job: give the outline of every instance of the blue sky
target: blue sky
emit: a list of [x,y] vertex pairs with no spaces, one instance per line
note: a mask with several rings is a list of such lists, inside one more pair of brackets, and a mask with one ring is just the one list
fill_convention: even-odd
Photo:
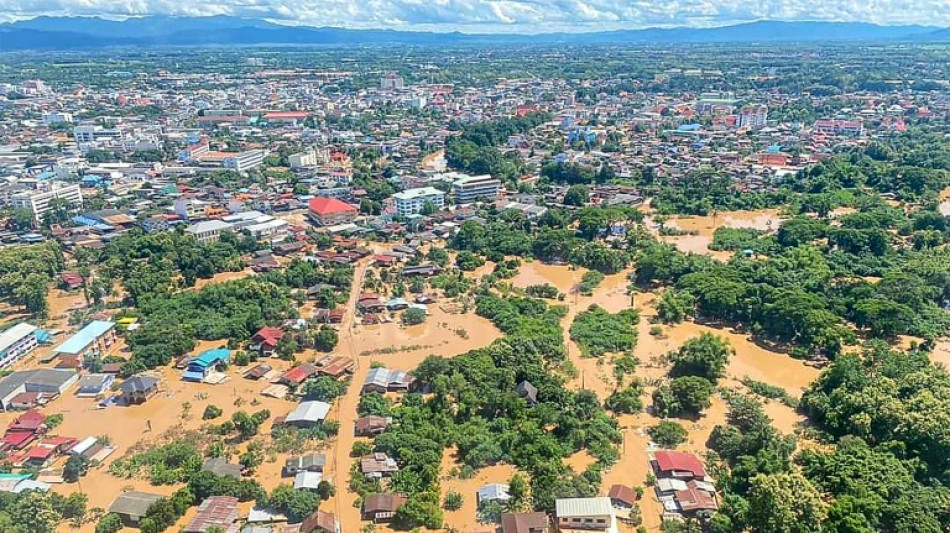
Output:
[[281,23],[359,28],[385,28],[446,31],[453,30],[472,32],[505,32],[591,31],[662,26],[716,26],[756,20],[814,20],[871,22],[881,24],[918,24],[950,26],[950,0],[206,0],[0,0],[0,20],[7,21],[42,15],[95,15],[110,18],[159,14],[174,15],[230,15],[266,19]]

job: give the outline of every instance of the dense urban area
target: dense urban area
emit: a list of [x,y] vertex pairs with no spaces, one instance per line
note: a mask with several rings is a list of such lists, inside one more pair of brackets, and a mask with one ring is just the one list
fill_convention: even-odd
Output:
[[436,530],[467,533],[694,533],[942,533],[950,527],[950,120],[950,45],[858,44],[794,45],[590,45],[157,48],[0,54],[0,453],[0,530],[4,532],[365,533]]

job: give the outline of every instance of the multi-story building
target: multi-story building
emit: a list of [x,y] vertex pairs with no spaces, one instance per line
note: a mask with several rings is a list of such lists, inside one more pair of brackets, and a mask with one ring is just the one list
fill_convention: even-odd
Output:
[[26,209],[32,213],[36,222],[40,223],[51,210],[51,202],[55,199],[67,200],[73,209],[82,208],[83,200],[79,184],[68,185],[59,183],[52,183],[46,188],[33,191],[26,191],[13,195],[10,200],[11,206],[16,209]]
[[91,125],[87,124],[74,127],[74,137],[77,144],[81,145],[89,145],[106,141],[114,141],[121,138],[121,132],[117,129],[108,129],[98,125]]
[[742,108],[738,114],[736,124],[739,129],[743,128],[758,129],[766,126],[768,114],[768,110],[767,106],[761,105],[750,105]]
[[232,231],[232,225],[220,220],[207,220],[191,225],[184,230],[194,236],[199,242],[207,244],[217,242],[220,238],[221,234],[226,231]]
[[404,79],[399,75],[395,73],[386,73],[381,79],[380,84],[380,88],[384,90],[389,89],[400,89],[404,88]]
[[845,135],[860,136],[863,132],[863,126],[862,122],[842,120],[817,120],[814,124],[813,131],[834,135]]
[[437,210],[443,209],[445,205],[445,193],[433,187],[423,187],[419,188],[410,189],[393,194],[394,204],[398,215],[407,216],[419,214],[428,202]]
[[464,175],[456,180],[453,184],[452,190],[454,199],[457,204],[462,204],[471,203],[478,200],[487,200],[489,201],[497,199],[501,188],[501,181],[487,174],[476,176]]
[[315,166],[322,161],[315,150],[306,151],[298,153],[288,156],[288,161],[291,168],[306,168]]
[[173,212],[182,218],[189,220],[201,219],[206,217],[206,208],[209,203],[190,196],[179,196],[173,203]]
[[252,150],[245,151],[223,159],[222,163],[225,168],[233,169],[237,172],[243,172],[262,165],[267,154],[264,150]]
[[36,327],[26,323],[20,323],[8,329],[0,334],[0,368],[6,368],[28,354],[36,348],[38,344],[36,336]]
[[73,115],[70,113],[48,113],[43,115],[42,119],[44,124],[48,126],[56,124],[65,123],[73,123]]

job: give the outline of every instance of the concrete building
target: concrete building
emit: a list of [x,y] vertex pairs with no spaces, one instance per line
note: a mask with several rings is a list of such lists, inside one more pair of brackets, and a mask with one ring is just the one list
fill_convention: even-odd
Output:
[[737,115],[737,127],[741,129],[743,128],[758,129],[766,126],[767,122],[768,112],[767,106],[761,105],[750,105],[742,108]]
[[6,368],[28,354],[36,348],[38,344],[36,334],[36,327],[27,323],[20,323],[8,329],[0,334],[0,368]]
[[556,511],[557,528],[561,532],[581,530],[586,531],[599,531],[609,533],[617,533],[617,528],[610,498],[606,497],[594,497],[592,498],[567,498],[557,499],[555,503]]
[[229,231],[233,229],[232,225],[220,220],[208,220],[193,224],[184,230],[194,236],[199,242],[206,243],[213,243],[219,240],[222,232]]
[[115,323],[110,321],[101,321],[97,320],[90,323],[54,349],[53,353],[60,355],[76,356],[83,358],[89,355],[101,355],[116,341]]
[[77,382],[79,375],[74,370],[62,369],[48,369],[47,368],[15,372],[0,380],[0,407],[7,411],[11,406],[11,401],[18,395],[22,393],[36,393],[45,395],[49,397],[55,397],[62,394]]
[[320,163],[322,158],[319,157],[315,150],[306,151],[298,153],[288,156],[288,161],[291,168],[304,168],[313,167]]
[[53,200],[58,198],[68,201],[74,210],[83,206],[83,198],[78,184],[67,185],[58,183],[53,183],[48,188],[32,191],[26,191],[13,195],[10,200],[11,206],[16,209],[26,209],[32,213],[36,222],[41,223],[45,217],[52,209],[50,205]]
[[207,202],[188,196],[180,196],[173,202],[173,210],[175,214],[187,220],[202,219],[206,217],[206,212]]
[[102,143],[118,141],[123,134],[117,129],[108,129],[98,125],[86,125],[80,125],[75,127],[73,132],[75,141],[83,152],[94,146]]
[[243,172],[257,167],[262,165],[267,154],[264,150],[250,150],[227,157],[222,160],[222,165],[226,168],[234,170],[237,172]]
[[47,113],[42,116],[43,124],[49,126],[62,123],[73,123],[73,115],[70,113]]
[[475,176],[463,175],[453,183],[452,191],[456,204],[465,204],[474,202],[479,200],[486,201],[492,201],[498,198],[501,187],[501,181],[493,178],[489,175],[483,175]]
[[445,204],[445,193],[433,187],[424,187],[418,188],[410,189],[393,194],[393,199],[397,214],[404,216],[420,214],[426,204],[431,203],[438,210],[443,209]]
[[390,72],[381,77],[380,82],[380,88],[384,90],[393,89],[403,89],[405,85],[404,78],[396,73]]

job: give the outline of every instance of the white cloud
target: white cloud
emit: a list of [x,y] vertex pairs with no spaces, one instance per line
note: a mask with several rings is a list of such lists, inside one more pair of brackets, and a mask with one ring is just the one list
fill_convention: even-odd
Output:
[[10,20],[41,15],[97,15],[111,18],[159,14],[180,15],[229,15],[268,19],[283,23],[362,28],[388,27],[402,29],[436,30],[541,32],[550,31],[585,31],[679,25],[708,26],[763,19],[780,20],[824,20],[872,22],[882,24],[920,24],[950,26],[950,0],[212,0],[200,3],[180,0],[0,0],[0,19]]

